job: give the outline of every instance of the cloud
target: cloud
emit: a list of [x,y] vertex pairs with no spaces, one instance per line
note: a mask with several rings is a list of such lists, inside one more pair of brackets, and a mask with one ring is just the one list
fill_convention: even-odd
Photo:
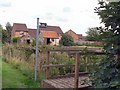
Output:
[[11,7],[11,3],[9,2],[2,2],[4,3],[0,3],[0,7]]
[[67,22],[68,20],[66,18],[58,17],[55,19],[59,22]]
[[50,20],[55,16],[51,13],[49,12],[45,14],[45,19]]
[[106,1],[113,2],[119,2],[120,0],[108,0]]
[[64,7],[63,10],[63,12],[68,13],[72,11],[70,7]]

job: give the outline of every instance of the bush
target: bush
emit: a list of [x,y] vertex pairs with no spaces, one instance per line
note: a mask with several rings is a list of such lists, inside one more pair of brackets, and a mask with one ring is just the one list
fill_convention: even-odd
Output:
[[14,37],[12,41],[14,42],[12,43],[17,43],[18,41],[18,37]]
[[34,47],[36,44],[35,38],[34,40],[33,38],[31,45]]
[[73,46],[74,45],[74,41],[72,37],[71,36],[67,34],[63,34],[61,40],[60,41],[60,45],[67,46]]

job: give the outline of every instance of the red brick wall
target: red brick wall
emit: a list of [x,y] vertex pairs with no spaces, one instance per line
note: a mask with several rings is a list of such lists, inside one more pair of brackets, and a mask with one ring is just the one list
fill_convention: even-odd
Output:
[[74,40],[74,42],[78,41],[79,39],[78,35],[75,33],[71,31],[68,31],[67,34],[71,36]]

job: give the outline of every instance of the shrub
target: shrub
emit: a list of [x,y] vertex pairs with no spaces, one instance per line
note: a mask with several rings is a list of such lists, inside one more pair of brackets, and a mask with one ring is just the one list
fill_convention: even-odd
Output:
[[73,46],[74,45],[74,41],[72,37],[71,36],[67,34],[63,34],[61,40],[60,41],[60,45],[67,46]]
[[31,45],[34,47],[36,44],[35,38],[34,40],[33,38]]
[[18,37],[14,37],[12,41],[14,42],[12,43],[17,43],[18,41]]

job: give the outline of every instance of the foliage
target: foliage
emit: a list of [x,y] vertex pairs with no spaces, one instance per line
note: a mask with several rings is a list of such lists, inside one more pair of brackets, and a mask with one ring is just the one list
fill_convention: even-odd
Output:
[[0,25],[0,38],[2,41],[2,32],[3,28],[1,24]]
[[111,53],[111,57],[109,54],[109,57],[104,58],[100,64],[99,67],[98,71],[97,69],[93,74],[92,72],[93,78],[94,76],[93,83],[94,87],[101,88],[119,88],[120,86],[120,81],[119,83],[120,79],[120,75],[119,77],[120,73],[120,70],[117,69],[116,64],[116,63],[112,54]]
[[[79,71],[82,72],[86,72],[84,71],[91,72],[98,69],[98,66],[95,64],[98,63],[102,60],[100,58],[104,57],[105,56],[90,55],[82,55],[80,61],[80,66]],[[51,53],[50,60],[50,64],[75,64],[75,54],[68,53],[70,54],[64,53]],[[58,75],[62,75],[70,73],[74,73],[75,71],[74,67],[62,67],[58,68],[54,67],[56,68],[52,68],[50,72],[50,75],[53,76]],[[83,50],[85,51],[88,49]]]
[[14,37],[12,41],[14,42],[12,43],[17,43],[18,41],[18,37]]
[[73,46],[74,45],[74,41],[72,37],[71,36],[67,34],[63,34],[61,40],[60,39],[60,44],[64,46]]
[[99,41],[99,33],[97,29],[99,28],[95,27],[93,28],[89,28],[87,32],[86,31],[87,36],[87,40],[90,41]]
[[101,44],[91,43],[93,44],[86,43],[82,43],[84,44],[76,44],[76,46],[85,46],[98,47],[103,47],[105,45]]
[[7,36],[7,41],[10,42],[11,42],[11,37],[12,27],[10,23],[8,22],[7,21],[5,28],[6,26]]
[[9,42],[10,44],[11,40],[11,35],[12,27],[10,23],[8,21],[6,24],[6,28],[5,31],[2,27],[2,43],[4,43]]
[[33,38],[31,45],[34,47],[36,44],[35,38],[34,40]]
[[120,14],[120,2],[110,2],[106,3],[106,2],[102,0],[103,1],[99,1],[99,5],[101,6],[95,8],[96,14],[97,12],[101,19],[101,22],[105,25],[103,29],[101,29],[101,34],[104,35],[104,36],[108,34],[109,35],[105,37],[107,38],[102,38],[104,39],[106,44],[104,48],[105,48],[106,52],[106,58],[103,58],[102,62],[100,63],[99,68],[94,74],[93,72],[93,85],[94,87],[105,88],[120,88],[120,16],[119,18]]
[[[29,45],[25,45],[27,46],[23,48],[24,44],[23,46],[21,44],[18,45],[21,46],[21,48],[16,46],[18,46],[17,44],[15,44],[11,45],[13,44],[5,44],[3,47],[3,56],[5,59],[5,63],[6,61],[9,65],[10,64],[15,68],[19,70],[22,74],[28,77],[29,77],[30,80],[27,82],[25,83],[30,84],[30,83],[32,84],[31,82],[34,78],[34,63],[35,58],[34,49],[33,51]],[[43,72],[40,72],[40,68],[39,67],[39,71],[38,73],[40,77],[38,77],[38,80],[41,84],[41,80],[43,80],[45,78]],[[44,62],[45,57],[44,60],[43,58],[41,62]],[[43,63],[41,64],[40,65],[40,66],[44,64]]]
[[[51,53],[50,60],[50,64],[74,64],[75,62],[74,58],[70,58],[68,54],[66,53]],[[75,70],[73,68],[67,67],[62,67],[58,68],[55,68],[51,69],[50,74],[52,76],[59,75],[63,75],[69,73],[71,73]]]
[[6,43],[5,42],[7,39],[7,35],[6,30],[3,29],[2,25],[0,25],[0,35],[1,33],[0,37],[2,41],[2,43]]

